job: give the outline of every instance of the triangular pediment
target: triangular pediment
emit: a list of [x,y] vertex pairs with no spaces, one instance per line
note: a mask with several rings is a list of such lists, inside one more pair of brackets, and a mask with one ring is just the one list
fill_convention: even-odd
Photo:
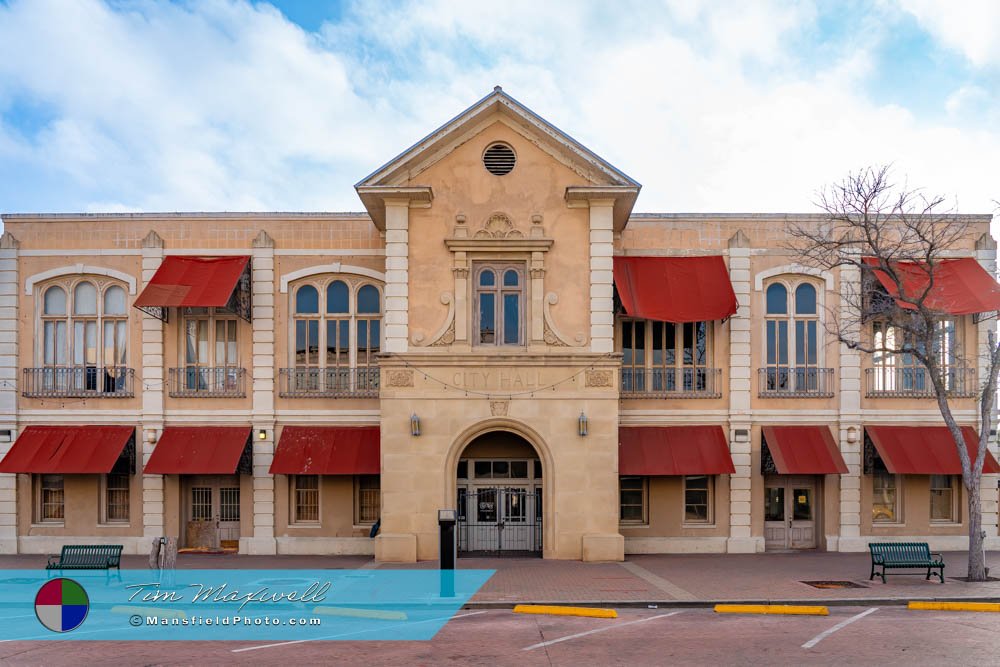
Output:
[[494,91],[357,183],[355,187],[361,192],[364,188],[383,187],[403,187],[420,181],[418,176],[493,123],[501,122],[520,133],[541,149],[581,176],[581,184],[593,186],[610,186],[640,188],[639,184],[599,156],[507,94],[498,86]]

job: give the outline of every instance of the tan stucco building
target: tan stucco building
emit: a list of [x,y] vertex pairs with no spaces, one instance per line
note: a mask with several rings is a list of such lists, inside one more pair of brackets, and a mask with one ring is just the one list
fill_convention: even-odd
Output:
[[[250,554],[371,553],[385,561],[437,558],[437,510],[458,508],[461,553],[536,553],[552,559],[621,560],[626,553],[786,551],[792,549],[863,550],[872,537],[925,539],[937,550],[967,545],[965,499],[952,465],[925,468],[899,455],[914,447],[935,451],[941,418],[923,375],[909,360],[864,355],[841,346],[824,331],[825,314],[858,274],[803,268],[785,246],[786,223],[819,224],[819,215],[635,213],[639,184],[498,89],[356,185],[365,213],[5,214],[0,249],[0,513],[0,553],[48,553],[67,543],[111,542],[143,554],[154,536],[169,535],[191,548],[236,548]],[[945,335],[971,364],[954,363],[952,407],[962,423],[974,426],[978,349],[993,321],[965,313]],[[953,254],[995,273],[996,251],[984,216],[963,216],[979,236]],[[997,548],[997,474],[987,474],[982,487],[988,547]]]

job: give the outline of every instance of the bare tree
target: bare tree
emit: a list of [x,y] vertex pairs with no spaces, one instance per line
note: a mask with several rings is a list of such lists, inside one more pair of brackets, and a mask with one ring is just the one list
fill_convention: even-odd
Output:
[[[828,328],[846,347],[871,355],[910,355],[922,367],[931,384],[940,412],[952,437],[962,466],[962,481],[967,492],[969,519],[969,581],[986,581],[980,484],[993,417],[1000,363],[1000,348],[992,330],[987,341],[978,341],[985,349],[987,373],[978,384],[979,438],[973,460],[948,400],[957,383],[969,381],[955,372],[960,351],[952,348],[953,337],[943,335],[951,316],[935,289],[944,258],[953,250],[968,246],[973,231],[967,223],[944,208],[944,199],[893,184],[888,166],[877,166],[854,173],[822,191],[818,202],[827,219],[819,226],[790,224],[791,247],[801,255],[803,263],[825,269],[853,267],[860,272],[860,282],[844,281],[841,292],[841,308],[827,318]],[[872,321],[881,321],[879,336],[865,334]]]

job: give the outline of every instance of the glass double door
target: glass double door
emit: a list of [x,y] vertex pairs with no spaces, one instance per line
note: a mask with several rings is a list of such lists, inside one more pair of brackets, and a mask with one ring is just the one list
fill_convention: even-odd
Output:
[[185,546],[210,546],[227,548],[238,547],[241,532],[240,523],[241,516],[240,479],[236,474],[232,476],[193,476],[189,479],[188,490],[188,516],[189,526],[195,526],[194,530],[189,528]]
[[765,477],[764,522],[765,550],[811,549],[816,547],[816,515],[817,509],[816,492],[817,486],[815,476],[790,476],[774,475]]

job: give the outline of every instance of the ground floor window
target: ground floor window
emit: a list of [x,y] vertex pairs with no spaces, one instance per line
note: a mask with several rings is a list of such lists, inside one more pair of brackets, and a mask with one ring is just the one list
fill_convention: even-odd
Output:
[[128,523],[130,518],[130,475],[123,473],[111,473],[104,476],[103,481],[102,506],[102,523]]
[[36,482],[36,517],[38,522],[43,523],[50,522],[63,523],[65,514],[64,476],[60,475],[38,475],[34,478]]
[[953,523],[957,522],[957,502],[956,477],[949,475],[930,475],[930,521],[934,522]]
[[714,522],[713,511],[714,481],[712,477],[707,475],[684,476],[684,524],[710,524]]
[[356,477],[355,488],[355,521],[356,525],[371,524],[378,520],[380,515],[380,477],[376,475],[363,475]]
[[643,477],[624,476],[620,478],[620,523],[625,524],[643,524],[647,522],[648,490],[647,478]]
[[901,523],[899,485],[897,476],[887,472],[877,472],[872,477],[873,482],[872,501],[872,523]]
[[319,523],[319,475],[292,475],[291,480],[291,491],[292,523]]

